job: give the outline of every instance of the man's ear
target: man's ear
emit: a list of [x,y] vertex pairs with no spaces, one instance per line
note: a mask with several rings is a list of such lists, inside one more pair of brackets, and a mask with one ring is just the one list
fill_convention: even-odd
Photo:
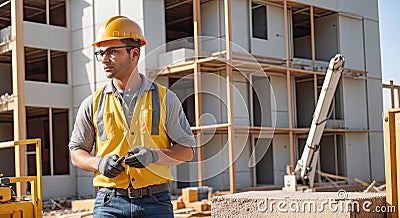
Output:
[[132,61],[136,56],[139,58],[140,52],[138,48],[134,48],[130,51],[133,53],[132,57]]

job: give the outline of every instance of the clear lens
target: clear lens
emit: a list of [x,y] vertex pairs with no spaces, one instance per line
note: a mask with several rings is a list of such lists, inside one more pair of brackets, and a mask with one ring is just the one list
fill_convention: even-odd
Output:
[[131,46],[122,46],[118,47],[110,47],[104,50],[99,50],[94,53],[96,60],[100,62],[103,61],[105,55],[109,58],[116,58],[118,51],[117,49],[123,48],[127,48],[129,49],[134,48]]

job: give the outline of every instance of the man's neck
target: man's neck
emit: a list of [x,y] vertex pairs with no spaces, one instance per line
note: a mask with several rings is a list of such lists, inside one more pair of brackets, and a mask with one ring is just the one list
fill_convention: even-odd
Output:
[[120,91],[127,90],[134,90],[138,89],[141,85],[142,83],[142,79],[139,74],[138,72],[136,73],[132,73],[129,78],[123,79],[124,80],[113,78],[112,81],[116,89]]

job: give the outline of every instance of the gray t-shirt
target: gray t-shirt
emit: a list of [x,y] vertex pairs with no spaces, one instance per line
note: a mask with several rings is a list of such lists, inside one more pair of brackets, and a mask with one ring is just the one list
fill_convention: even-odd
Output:
[[[172,144],[182,144],[191,146],[194,151],[195,141],[190,126],[183,111],[181,103],[176,94],[167,89],[165,102],[166,106],[166,111],[165,128],[168,136],[172,142]],[[96,138],[95,128],[93,124],[93,95],[90,95],[82,102],[78,111],[74,127],[69,144],[70,150],[81,149],[88,151],[90,154],[95,146],[95,136]],[[118,92],[112,84],[112,82],[106,86],[106,89],[111,89],[114,95],[118,97],[120,100],[128,126],[130,124],[137,99],[144,94],[144,91],[148,90],[152,82],[148,80],[141,74],[142,82],[141,87],[137,90]]]

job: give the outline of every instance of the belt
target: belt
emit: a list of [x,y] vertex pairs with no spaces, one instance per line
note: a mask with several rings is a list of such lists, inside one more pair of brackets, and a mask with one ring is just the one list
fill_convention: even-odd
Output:
[[140,198],[144,196],[151,196],[151,195],[169,190],[169,183],[162,183],[164,184],[154,185],[136,189],[130,186],[126,189],[118,188],[113,188],[101,187],[98,192],[109,193],[115,195],[126,196],[124,197],[135,198]]

